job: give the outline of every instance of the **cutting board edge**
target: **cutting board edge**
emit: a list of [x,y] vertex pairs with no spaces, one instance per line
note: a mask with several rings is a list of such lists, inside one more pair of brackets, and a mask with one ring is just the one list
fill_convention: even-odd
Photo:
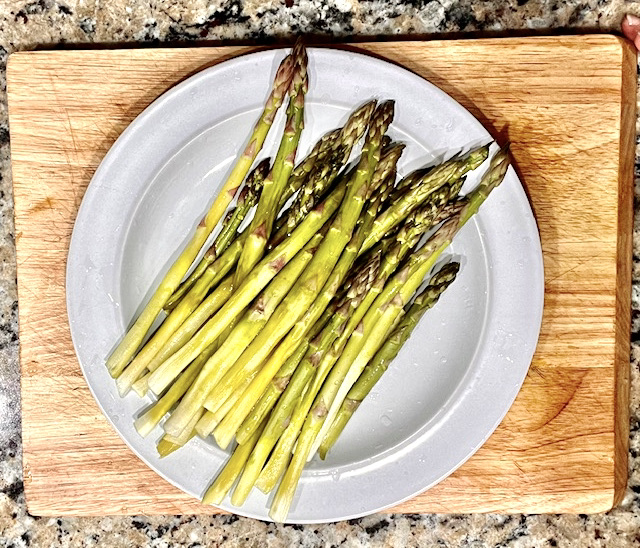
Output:
[[632,271],[633,263],[634,171],[637,105],[637,51],[628,40],[618,37],[622,59],[622,76],[621,91],[622,95],[620,121],[620,157],[618,219],[617,285],[616,292],[616,353],[614,405],[614,443],[615,447],[614,470],[614,492],[612,507],[619,505],[626,492],[628,477],[628,461],[630,421],[630,359]]

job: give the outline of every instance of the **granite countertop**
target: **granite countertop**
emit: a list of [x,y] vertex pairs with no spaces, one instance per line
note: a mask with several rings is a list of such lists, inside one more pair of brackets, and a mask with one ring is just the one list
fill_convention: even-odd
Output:
[[[0,2],[0,448],[0,547],[51,546],[153,547],[250,546],[275,548],[294,545],[334,547],[378,546],[569,547],[640,547],[640,222],[635,221],[634,248],[630,478],[628,492],[620,506],[607,514],[549,516],[459,515],[377,515],[332,525],[304,526],[281,526],[233,516],[183,516],[76,518],[39,518],[27,514],[22,486],[19,388],[18,331],[12,194],[6,97],[5,68],[8,55],[14,51],[65,43],[151,42],[232,39],[258,39],[302,33],[341,36],[359,34],[423,34],[474,32],[504,33],[516,29],[532,30],[571,29],[595,31],[617,30],[624,10],[640,14],[640,2],[617,0],[327,0],[213,0],[15,0]],[[640,181],[640,165],[636,154],[636,187]]]

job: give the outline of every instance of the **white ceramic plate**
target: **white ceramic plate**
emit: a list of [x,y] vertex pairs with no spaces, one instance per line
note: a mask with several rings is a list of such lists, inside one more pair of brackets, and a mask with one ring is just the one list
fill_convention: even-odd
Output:
[[[288,521],[301,523],[343,520],[368,514],[408,499],[442,480],[473,454],[491,434],[510,407],[526,375],[538,338],[543,306],[543,267],[538,232],[529,203],[515,172],[510,168],[504,183],[494,192],[475,219],[462,230],[447,254],[463,261],[460,275],[435,308],[427,314],[386,374],[361,406],[324,463],[316,458],[303,473]],[[194,438],[186,448],[160,460],[154,447],[162,432],[159,427],[144,440],[134,431],[133,418],[150,403],[132,394],[120,399],[104,361],[189,237],[221,185],[261,109],[284,50],[270,50],[238,57],[198,73],[159,97],[121,135],[98,168],[82,202],[73,233],[67,268],[67,304],[73,342],[87,383],[106,417],[133,451],[164,478],[199,499],[229,454],[210,443]],[[390,134],[408,145],[400,165],[401,174],[426,163],[489,141],[490,135],[472,115],[442,91],[403,68],[366,55],[339,50],[309,49],[310,85],[300,152],[304,154],[322,133],[342,124],[350,110],[372,98],[396,100],[396,114]],[[241,509],[226,501],[220,506],[231,512],[267,520],[270,498],[255,490]],[[273,155],[283,121],[280,115],[263,149]],[[477,183],[478,172],[467,180],[466,191]]]

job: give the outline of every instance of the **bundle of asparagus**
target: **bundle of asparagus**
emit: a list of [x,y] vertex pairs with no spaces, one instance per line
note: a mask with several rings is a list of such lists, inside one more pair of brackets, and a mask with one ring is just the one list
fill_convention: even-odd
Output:
[[[139,395],[156,394],[159,399],[134,422],[139,434],[146,436],[166,417],[157,451],[164,456],[185,445],[195,435],[212,436],[222,449],[237,441],[231,458],[204,495],[204,502],[218,504],[238,479],[231,500],[235,506],[243,503],[254,486],[267,493],[280,481],[269,515],[276,521],[285,521],[304,464],[317,452],[324,458],[357,408],[393,360],[419,320],[455,278],[460,265],[450,262],[433,275],[423,291],[420,286],[452,239],[504,177],[509,164],[507,147],[496,153],[476,189],[465,196],[459,196],[466,173],[479,167],[489,156],[488,144],[435,166],[420,169],[397,181],[397,165],[405,147],[386,136],[394,114],[394,102],[369,102],[354,111],[343,126],[320,138],[307,157],[295,165],[296,150],[303,129],[305,97],[308,88],[307,53],[299,41],[278,68],[269,98],[246,147],[192,239],[170,269],[149,302],[106,363],[123,396],[133,388]],[[274,161],[264,160],[249,172],[262,147],[275,115],[287,99],[286,123]],[[157,315],[167,313],[163,322],[146,343],[141,345]],[[193,263],[218,224],[218,234],[195,267]],[[352,167],[347,164],[364,136],[362,147]],[[252,215],[248,228],[240,232],[242,221]]]

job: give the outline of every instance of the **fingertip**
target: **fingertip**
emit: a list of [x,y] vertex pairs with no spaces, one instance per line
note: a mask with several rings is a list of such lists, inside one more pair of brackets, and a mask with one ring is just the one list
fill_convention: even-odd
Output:
[[640,32],[640,18],[632,14],[627,14],[623,19],[621,23],[621,29],[624,35],[630,40],[634,41]]

